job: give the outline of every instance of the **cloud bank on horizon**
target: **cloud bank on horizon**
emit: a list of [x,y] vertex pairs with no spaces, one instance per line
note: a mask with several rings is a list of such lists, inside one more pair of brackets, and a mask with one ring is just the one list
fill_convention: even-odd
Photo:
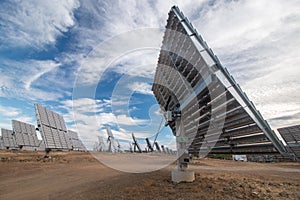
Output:
[[[69,128],[79,130],[80,137],[91,147],[97,139],[97,135],[105,134],[102,124],[110,124],[116,137],[126,146],[132,131],[140,138],[154,137],[161,119],[159,108],[151,91],[151,84],[155,71],[159,48],[160,47],[168,13],[172,5],[178,5],[230,72],[273,128],[300,123],[300,67],[300,36],[300,2],[295,0],[283,1],[278,0],[270,1],[265,0],[233,1],[224,0],[174,1],[97,1],[62,0],[58,1],[0,1],[0,102],[0,127],[11,128],[11,119],[16,119],[36,125],[33,103],[39,103],[57,112],[63,114]],[[158,140],[172,147],[171,134],[170,130],[164,129]],[[130,48],[138,47],[141,42],[152,47],[129,52]],[[133,34],[138,30],[147,30],[142,37]],[[112,62],[106,63],[109,57]],[[74,83],[76,88],[74,96]]]

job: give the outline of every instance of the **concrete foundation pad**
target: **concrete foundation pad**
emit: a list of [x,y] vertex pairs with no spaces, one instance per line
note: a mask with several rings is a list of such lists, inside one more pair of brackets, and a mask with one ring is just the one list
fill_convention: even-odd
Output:
[[172,170],[172,181],[176,183],[185,182],[193,182],[195,179],[195,175],[194,171],[190,171],[188,170],[184,171],[176,170]]

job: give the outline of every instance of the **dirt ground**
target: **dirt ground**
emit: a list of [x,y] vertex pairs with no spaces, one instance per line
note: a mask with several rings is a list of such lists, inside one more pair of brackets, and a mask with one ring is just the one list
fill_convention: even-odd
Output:
[[190,169],[194,170],[196,174],[196,180],[192,183],[185,183],[175,184],[171,182],[171,171],[175,166],[174,164],[154,172],[142,173],[135,174],[122,172],[114,170],[102,164],[98,161],[89,153],[77,152],[51,152],[51,158],[43,159],[43,152],[22,152],[0,151],[0,200],[19,199],[129,199],[300,199],[300,163],[260,163],[240,162],[224,160],[204,159],[197,159],[190,165]]

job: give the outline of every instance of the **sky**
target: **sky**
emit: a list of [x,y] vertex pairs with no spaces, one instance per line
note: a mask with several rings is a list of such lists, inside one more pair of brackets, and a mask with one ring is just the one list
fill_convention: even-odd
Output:
[[[149,137],[152,142],[158,130],[162,115],[151,90],[160,47],[169,10],[174,5],[178,5],[204,39],[254,103],[273,129],[285,126],[300,124],[300,1],[294,0],[281,1],[255,0],[234,1],[226,0],[145,1],[117,0],[98,1],[94,0],[10,1],[2,0],[0,4],[0,127],[12,129],[10,120],[14,119],[37,125],[33,103],[38,103],[63,115],[68,128],[78,132],[80,137],[88,148],[92,148],[98,136],[107,137],[103,125],[109,124],[116,139],[119,139],[123,149],[128,148],[131,140],[131,132],[135,134],[139,142],[144,145],[144,138]],[[169,128],[163,126],[158,138],[159,143],[174,148],[174,138]]]

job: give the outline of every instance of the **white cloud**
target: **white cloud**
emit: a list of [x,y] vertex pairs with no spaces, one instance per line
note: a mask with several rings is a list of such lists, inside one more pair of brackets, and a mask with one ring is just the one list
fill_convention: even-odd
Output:
[[129,85],[127,87],[131,90],[137,93],[148,95],[153,95],[151,88],[152,86],[150,84],[142,82],[132,82],[134,83],[129,83]]
[[12,127],[11,120],[16,120],[31,124],[35,125],[36,124],[33,119],[32,117],[26,115],[23,110],[18,108],[7,106],[0,105],[0,117],[1,119],[0,128],[4,128],[12,130]]
[[107,108],[111,106],[110,100],[106,99],[100,100],[96,100],[88,98],[79,98],[81,99],[66,100],[62,102],[60,102],[64,105],[61,107],[68,109],[68,110],[73,108],[76,112],[91,112],[96,113],[104,111],[104,108]]
[[[26,99],[33,100],[41,99],[46,100],[56,100],[63,96],[62,90],[58,87],[52,87],[58,84],[55,82],[49,82],[44,76],[53,71],[57,69],[61,64],[56,62],[52,60],[29,60],[22,62],[15,61],[11,60],[2,60],[2,67],[6,69],[2,71],[2,76],[6,77],[4,82],[0,82],[0,97],[9,97]],[[35,86],[43,86],[42,89]],[[57,78],[56,81],[60,81]]]
[[28,123],[34,125],[36,124],[33,119],[32,117],[26,116],[22,115],[24,116],[19,116],[13,119],[23,122]]
[[24,78],[24,87],[26,90],[30,90],[31,89],[31,85],[42,76],[47,73],[60,66],[60,63],[56,63],[52,61],[41,61],[35,60],[30,62],[27,64],[32,66],[28,69],[30,69],[30,76],[29,74],[25,77],[20,76],[23,78]]
[[120,34],[105,41],[94,46],[93,51],[82,62],[77,75],[77,86],[86,85],[97,85],[99,81],[105,77],[105,72],[112,70],[120,74],[150,78],[154,76],[158,52],[162,39],[162,32],[158,29],[140,29]]
[[68,31],[69,28],[75,25],[74,15],[73,13],[75,9],[79,7],[79,2],[76,0],[64,0],[60,1],[18,1],[2,2],[0,9],[0,19],[3,26],[0,26],[0,41],[7,46],[22,47],[30,46],[38,49],[42,48],[46,45],[50,45],[55,44],[57,37]]
[[9,117],[14,117],[19,115],[21,111],[18,109],[14,107],[7,107],[0,105],[0,111],[1,115],[3,115]]

